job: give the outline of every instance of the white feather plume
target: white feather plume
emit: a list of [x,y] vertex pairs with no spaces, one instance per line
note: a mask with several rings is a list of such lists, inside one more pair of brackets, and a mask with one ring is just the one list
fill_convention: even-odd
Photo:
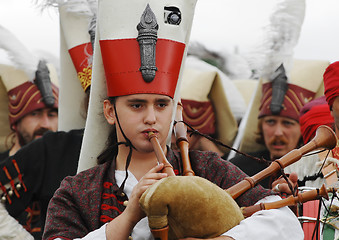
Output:
[[231,79],[246,79],[251,78],[252,73],[248,63],[244,57],[237,53],[232,53],[229,51],[223,50],[219,50],[218,52],[207,49],[202,43],[195,41],[189,42],[188,51],[188,55],[192,55],[213,65],[217,67]]
[[85,15],[92,16],[96,13],[96,0],[37,0],[36,3],[37,7],[41,8],[41,10],[44,10],[45,8],[53,6],[54,7],[59,7],[63,5],[67,5],[67,11],[73,13],[81,15]]
[[97,12],[97,9],[98,5],[97,0],[87,0],[88,2],[89,7],[91,10],[92,14],[96,16]]
[[36,56],[25,47],[17,38],[14,34],[7,29],[0,25],[0,48],[4,50],[7,54],[9,58],[14,65],[16,67],[24,71],[32,82],[35,76],[35,72],[37,68],[39,60],[37,56]]
[[258,77],[262,77],[268,79],[270,79],[271,74],[283,63],[288,77],[290,71],[294,52],[294,49],[298,42],[305,14],[305,0],[278,0],[274,10],[270,17],[269,25],[264,28],[265,36],[261,46],[258,46],[254,52],[252,52],[249,61],[253,69],[257,70]]

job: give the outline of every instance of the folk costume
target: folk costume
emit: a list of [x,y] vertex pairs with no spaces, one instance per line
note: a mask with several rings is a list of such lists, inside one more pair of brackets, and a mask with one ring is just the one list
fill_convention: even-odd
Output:
[[[0,65],[0,70],[1,86],[4,87],[7,98],[4,102],[7,103],[7,109],[3,111],[2,118],[6,115],[7,119],[6,124],[1,126],[2,129],[11,129],[11,132],[1,130],[1,134],[8,134],[1,145],[6,146],[7,150],[1,153],[0,163],[5,165],[10,154],[10,150],[14,146],[10,146],[9,139],[11,134],[15,134],[16,125],[22,118],[35,111],[46,108],[58,110],[58,94],[59,90],[57,86],[58,82],[57,72],[54,65],[49,63],[45,59],[40,59],[27,50],[22,44],[11,32],[0,26],[0,34],[1,36],[0,47],[7,52],[10,59],[9,63]],[[30,232],[37,238],[41,238],[42,234],[41,225],[43,225],[40,216],[40,202],[34,202],[32,201],[13,215],[26,230]],[[12,179],[10,167],[14,167],[13,162],[2,169],[1,184],[1,191],[2,204],[6,203],[7,210],[12,207],[10,198],[19,198],[20,196],[17,190],[17,184]],[[0,230],[4,235],[0,234],[0,238],[5,237],[7,228]],[[19,176],[16,170],[16,174],[15,177]]]
[[[299,114],[304,105],[312,100],[317,95],[321,94],[322,89],[321,76],[328,63],[324,61],[294,60],[294,64],[290,75],[290,79],[287,78],[284,72],[274,80],[263,83],[259,83],[262,89],[258,89],[254,94],[253,105],[254,109],[251,109],[251,117],[247,119],[247,123],[244,136],[240,146],[240,150],[249,154],[249,155],[257,157],[257,160],[242,156],[237,156],[229,160],[249,175],[253,175],[255,169],[259,170],[264,168],[270,164],[272,160],[268,151],[263,143],[257,141],[259,137],[258,132],[258,123],[259,119],[265,116],[273,115],[285,117],[292,119],[299,122]],[[281,110],[273,113],[272,107],[272,103],[274,100],[274,95],[276,96],[280,93],[274,93],[274,82],[282,81],[285,86],[286,93],[280,94],[283,98],[279,101],[283,101],[277,105],[279,105]],[[271,184],[277,176],[271,176],[262,183],[266,188],[271,188]]]
[[[330,111],[324,95],[313,100],[305,105],[301,110],[300,115],[300,126],[305,145],[310,140],[315,136],[315,132],[317,128],[321,125],[326,125],[333,128],[334,122],[333,115],[332,117]],[[315,187],[321,187],[322,184],[325,183],[324,175],[321,170],[328,165],[333,164],[337,165],[335,159],[328,156],[326,165],[322,166],[322,162],[318,154],[314,154],[312,155],[303,157],[297,162],[285,168],[285,172],[289,173],[292,172],[297,172],[299,181],[298,186]]]
[[[185,57],[186,47],[189,37],[194,8],[196,1],[168,1],[164,4],[156,0],[152,1],[117,1],[99,0],[97,27],[89,113],[85,129],[84,141],[77,176],[65,178],[49,204],[46,226],[43,239],[68,239],[72,238],[95,239],[106,239],[106,223],[118,216],[124,210],[126,203],[134,187],[138,182],[126,165],[126,171],[119,171],[115,169],[116,159],[116,154],[107,162],[96,166],[96,158],[103,148],[105,139],[108,133],[109,124],[99,118],[102,114],[100,98],[106,90],[108,97],[117,97],[140,93],[147,94],[159,94],[168,96],[176,100],[176,91],[180,85],[182,67]],[[284,239],[302,239],[303,235],[300,227],[293,213],[287,207],[276,210],[261,212],[254,216],[246,219],[225,234],[237,239],[257,239],[263,235],[262,229],[267,229],[267,239],[277,238]],[[190,154],[193,168],[197,175],[204,177],[226,188],[239,181],[246,176],[230,163],[221,159],[214,153],[192,151]],[[254,203],[262,199],[269,200],[280,199],[269,191],[258,186],[243,195],[238,200],[240,206]],[[143,218],[134,228],[131,234],[132,239],[154,239],[147,224],[150,218]],[[182,168],[178,153],[168,148],[166,159],[172,164],[177,174],[182,174]],[[211,212],[212,217],[217,212]],[[126,138],[126,144],[130,144]]]
[[[325,95],[316,99],[305,105],[300,114],[300,124],[305,143],[311,139],[316,129],[319,125],[327,125],[335,129],[337,135],[337,129],[335,125],[335,120],[331,114],[330,109],[332,109],[333,101],[339,94],[339,83],[338,79],[339,69],[339,64],[336,62],[329,65],[324,72],[323,76],[324,90]],[[295,172],[298,174],[298,181],[300,186],[304,186],[308,188],[320,188],[324,183],[326,187],[337,187],[338,181],[338,170],[339,158],[337,154],[338,148],[337,146],[329,152],[318,153],[316,152],[312,155],[303,157],[297,162],[284,169],[286,173]],[[325,224],[322,222],[319,229],[320,235],[320,239],[332,240],[338,238],[339,234],[337,220],[338,222],[338,215],[335,209],[339,206],[338,199],[334,197],[331,192],[329,201],[322,199],[323,203],[320,212],[320,219],[329,221]],[[317,218],[319,207],[319,200],[303,204],[303,217],[308,218]],[[310,228],[309,232],[305,231],[305,236],[311,237],[315,226],[308,227],[313,223],[303,223],[305,229]]]
[[[48,203],[51,198],[65,176],[75,175],[78,163],[83,134],[83,130],[74,130],[67,132],[51,132],[47,133],[42,137],[23,147],[14,155],[5,159],[0,164],[1,169],[0,173],[1,191],[2,201],[6,204],[6,208],[9,214],[14,217],[37,239],[41,239],[45,221]],[[39,203],[39,209],[32,209],[35,201]],[[38,210],[39,216],[34,214]]]
[[[86,99],[85,90],[89,92],[91,75],[92,46],[88,26],[94,15],[89,9],[93,9],[83,2],[76,1],[58,2],[58,7],[60,11],[61,33],[61,69],[59,106],[59,131],[46,133],[43,137],[34,141],[30,144],[21,148],[16,154],[10,157],[5,154],[1,164],[0,179],[2,200],[6,205],[7,210],[10,215],[18,219],[21,224],[37,239],[41,239],[44,228],[48,203],[64,177],[76,174],[82,141],[86,115],[81,105]],[[20,75],[16,74],[12,71],[5,75],[19,79]],[[38,211],[30,207],[36,202],[40,203]],[[74,60],[72,62],[70,55]]]

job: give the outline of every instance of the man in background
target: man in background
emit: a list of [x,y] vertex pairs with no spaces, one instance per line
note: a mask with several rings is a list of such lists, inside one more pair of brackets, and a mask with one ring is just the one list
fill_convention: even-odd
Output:
[[8,114],[10,127],[14,134],[13,140],[13,144],[10,149],[0,154],[0,160],[15,154],[21,147],[26,145],[41,136],[48,131],[57,131],[58,125],[58,88],[50,81],[50,71],[45,62],[40,62],[34,82],[20,69],[6,65],[0,65],[0,76],[3,84],[7,90],[8,98]]
[[[258,120],[252,119],[257,124],[256,136],[255,142],[263,146],[260,150],[253,149],[247,152],[252,158],[241,155],[235,157],[229,160],[250,176],[252,176],[269,166],[271,162],[283,156],[294,149],[299,147],[303,144],[302,139],[299,121],[299,117],[300,111],[304,104],[313,99],[315,95],[315,91],[310,90],[305,87],[305,79],[298,77],[287,82],[287,77],[285,71],[282,66],[277,70],[279,73],[274,80],[262,84],[262,92],[260,102],[259,112],[257,116]],[[270,176],[259,183],[266,188],[272,188],[272,183],[278,176]],[[280,89],[286,89],[282,92],[276,92],[279,81]],[[253,124],[249,120],[247,124]],[[275,189],[280,192],[283,189]],[[281,98],[276,99],[277,95]]]
[[[7,150],[0,154],[0,162],[4,162],[8,157],[13,155],[17,152],[24,146],[41,137],[48,131],[57,131],[58,125],[58,88],[51,82],[50,78],[53,74],[52,65],[49,69],[44,61],[40,61],[34,80],[29,79],[26,73],[20,69],[7,65],[0,65],[0,75],[2,82],[6,89],[8,97],[8,106],[9,128],[13,131],[12,146]],[[41,232],[40,223],[40,204],[37,202],[32,202],[16,219],[29,231],[33,233],[37,233]],[[12,191],[9,191],[7,195],[16,194]],[[3,196],[2,202],[7,199]]]

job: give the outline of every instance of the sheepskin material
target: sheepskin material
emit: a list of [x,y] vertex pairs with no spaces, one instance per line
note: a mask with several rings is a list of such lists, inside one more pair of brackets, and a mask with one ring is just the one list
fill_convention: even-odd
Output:
[[141,197],[140,202],[142,208],[148,216],[149,225],[151,229],[160,229],[169,225],[169,233],[168,239],[177,239],[189,237],[208,238],[215,237],[220,235],[240,223],[244,218],[242,213],[238,205],[228,193],[215,184],[203,178],[196,176],[172,176],[161,180],[149,187]]

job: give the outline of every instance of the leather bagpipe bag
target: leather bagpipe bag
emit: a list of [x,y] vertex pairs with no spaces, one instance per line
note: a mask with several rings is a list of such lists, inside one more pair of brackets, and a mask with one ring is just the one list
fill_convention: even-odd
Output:
[[240,223],[244,218],[242,213],[238,205],[228,193],[215,184],[203,178],[196,176],[170,176],[159,181],[151,186],[145,191],[140,200],[141,207],[145,212],[148,217],[149,225],[150,229],[160,229],[169,225],[168,239],[178,239],[188,237],[210,238],[218,236]]

